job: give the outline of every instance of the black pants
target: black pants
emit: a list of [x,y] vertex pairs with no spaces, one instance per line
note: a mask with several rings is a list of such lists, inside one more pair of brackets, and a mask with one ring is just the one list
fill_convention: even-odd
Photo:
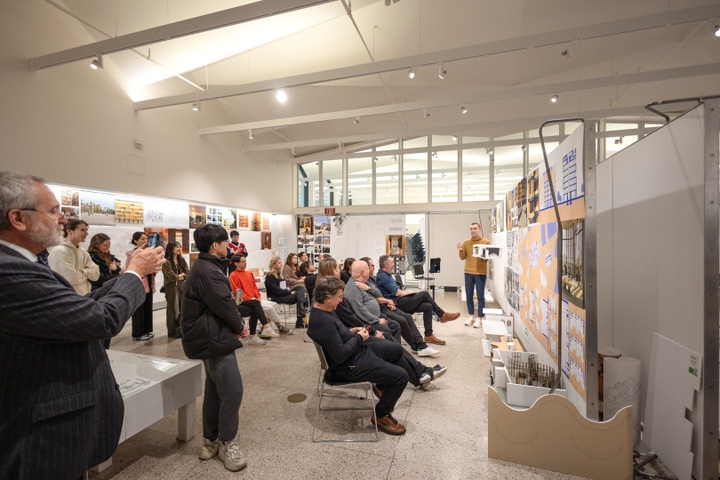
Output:
[[374,329],[383,333],[385,338],[392,339],[400,343],[401,337],[401,328],[399,323],[391,319],[385,319],[387,323],[383,324],[377,323],[371,325]]
[[376,405],[376,413],[378,417],[382,417],[392,412],[408,381],[408,372],[398,364],[402,362],[405,349],[398,343],[386,341],[374,341],[363,345],[368,348],[361,348],[357,354],[354,364],[345,371],[340,373],[339,379],[348,381],[369,381],[375,383],[383,392],[382,397]]
[[[403,357],[396,363],[408,373],[408,382],[416,387],[420,385],[419,378],[425,373],[433,374],[433,369],[424,365],[420,362],[409,352],[403,348]],[[371,350],[374,348],[372,344],[391,341],[395,344],[394,340],[385,340],[375,337],[370,337],[366,342],[370,346]]]
[[245,300],[237,306],[239,313],[244,317],[250,316],[249,331],[252,336],[256,333],[258,319],[264,327],[268,322],[260,301],[255,299],[250,300]]
[[289,293],[287,295],[279,296],[274,296],[268,299],[280,304],[291,304],[289,305],[297,304],[297,318],[301,319],[307,314],[306,297],[306,292],[304,288],[297,288],[296,286],[295,294]]
[[[427,348],[427,345],[414,322],[411,315],[400,310],[392,310],[385,305],[381,305],[382,314],[384,315],[389,319],[396,321],[400,326],[402,338],[407,342],[411,349],[415,350],[415,351]],[[430,334],[425,333],[429,336],[433,334],[431,329]]]
[[132,314],[132,337],[139,338],[148,333],[153,332],[153,293],[150,292],[146,294],[145,302]]
[[419,312],[423,312],[423,317],[425,332],[425,336],[432,336],[432,318],[434,313],[439,317],[443,316],[445,312],[438,306],[427,291],[421,291],[410,295],[399,297],[395,302],[397,308],[409,314]]

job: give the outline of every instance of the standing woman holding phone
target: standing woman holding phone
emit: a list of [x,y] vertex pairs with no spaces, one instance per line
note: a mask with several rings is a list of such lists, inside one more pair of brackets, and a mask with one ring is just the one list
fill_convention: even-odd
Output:
[[[153,293],[155,290],[155,274],[149,274],[141,278],[146,294],[145,302],[132,314],[132,339],[136,341],[146,341],[154,338],[153,329]],[[131,242],[136,248],[126,253],[126,268],[129,263],[132,253],[139,248],[144,248],[148,242],[148,236],[142,231],[138,231],[133,234]]]
[[189,272],[189,268],[182,254],[182,245],[177,242],[169,242],[166,248],[165,253],[166,263],[164,263],[162,269],[164,280],[163,286],[166,300],[166,321],[169,338],[181,338],[180,319],[180,302],[183,282]]

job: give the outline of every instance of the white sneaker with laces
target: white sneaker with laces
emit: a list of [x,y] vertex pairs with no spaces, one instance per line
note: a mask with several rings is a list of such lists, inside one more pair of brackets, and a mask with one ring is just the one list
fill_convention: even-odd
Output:
[[426,348],[417,350],[417,353],[419,357],[431,357],[436,355],[440,353],[440,351],[432,348],[432,347],[427,346]]
[[278,332],[277,334],[272,328],[268,327],[264,327],[261,331],[259,335],[262,338],[275,338],[280,336]]
[[203,444],[199,457],[202,460],[208,460],[214,458],[218,453],[221,444],[219,440],[212,441],[204,437]]
[[474,321],[474,317],[472,315],[468,317],[468,318],[464,324],[466,326],[472,326]]
[[478,317],[475,322],[473,326],[475,328],[481,328],[482,326],[482,318],[480,317]]
[[254,335],[254,336],[248,339],[247,342],[248,345],[266,345],[267,343],[266,341],[261,338],[257,335]]
[[247,463],[235,440],[234,440],[221,445],[219,451],[219,457],[227,470],[235,472],[247,467]]
[[426,384],[432,381],[433,380],[433,376],[429,373],[426,372],[421,375],[419,379],[419,383],[422,385]]

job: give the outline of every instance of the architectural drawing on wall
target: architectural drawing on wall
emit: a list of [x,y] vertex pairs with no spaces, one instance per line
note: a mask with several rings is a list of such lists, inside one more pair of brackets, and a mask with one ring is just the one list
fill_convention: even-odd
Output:
[[83,191],[81,197],[81,206],[80,210],[81,218],[91,225],[115,225],[115,197],[111,194],[97,192]]
[[147,197],[144,201],[144,222],[146,226],[155,226],[171,228],[188,228],[188,202],[160,200]]
[[80,191],[75,189],[61,189],[61,196],[60,200],[61,206],[80,207]]
[[308,235],[312,233],[313,229],[313,217],[309,215],[301,215],[297,217],[298,235]]
[[237,225],[238,229],[249,229],[249,216],[250,215],[242,213],[244,214],[238,214],[238,223]]
[[533,224],[538,221],[540,192],[539,187],[539,169],[535,168],[529,175],[527,183],[527,218],[528,224]]
[[584,220],[578,219],[563,222],[563,244],[562,279],[563,297],[579,307],[584,308],[584,284],[583,280],[584,262]]
[[262,216],[260,212],[253,212],[251,215],[251,231],[256,231],[258,232],[262,230]]
[[386,254],[393,256],[405,256],[406,245],[405,242],[405,235],[386,235]]
[[269,231],[265,231],[261,232],[261,250],[271,250],[272,248],[271,236],[271,232]]
[[121,224],[143,224],[144,218],[143,203],[125,200],[115,200],[115,222]]
[[206,223],[209,224],[219,225],[226,229],[233,229],[237,228],[237,210],[223,207],[207,207]]
[[205,224],[206,220],[206,206],[200,205],[191,204],[188,206],[189,212],[189,229],[195,229]]
[[270,214],[263,214],[262,217],[262,230],[265,231],[269,231],[270,229],[271,217],[273,216]]

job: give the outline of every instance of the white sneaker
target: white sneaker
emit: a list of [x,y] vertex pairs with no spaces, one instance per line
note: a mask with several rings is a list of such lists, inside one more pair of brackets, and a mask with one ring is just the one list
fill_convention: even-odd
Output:
[[466,326],[472,326],[474,321],[474,317],[472,315],[468,317],[468,318],[464,324]]
[[259,335],[262,338],[273,338],[281,336],[269,327],[264,327],[261,331]]
[[221,445],[219,451],[219,457],[227,470],[235,472],[247,467],[247,463],[235,440]]
[[420,376],[419,381],[420,384],[423,385],[432,381],[433,380],[433,376],[429,373],[425,372],[427,373],[424,373]]
[[247,344],[250,345],[266,345],[267,343],[266,341],[261,338],[257,335],[255,335],[247,340]]
[[475,322],[473,326],[475,328],[481,328],[482,326],[482,318],[480,317],[478,317]]
[[427,346],[426,348],[417,350],[417,353],[419,357],[431,357],[436,355],[440,353],[440,351]]
[[221,443],[219,440],[211,441],[207,438],[203,438],[203,444],[199,457],[202,460],[208,460],[214,458],[218,453]]

